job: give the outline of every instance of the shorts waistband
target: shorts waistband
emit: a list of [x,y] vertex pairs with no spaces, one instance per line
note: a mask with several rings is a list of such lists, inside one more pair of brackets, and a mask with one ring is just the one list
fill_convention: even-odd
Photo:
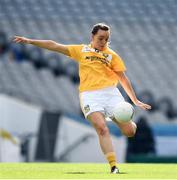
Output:
[[99,89],[87,91],[80,92],[80,94],[82,94],[92,92],[97,92],[107,90],[116,89],[114,88],[118,89],[117,88],[116,86],[110,86],[108,87],[107,87]]

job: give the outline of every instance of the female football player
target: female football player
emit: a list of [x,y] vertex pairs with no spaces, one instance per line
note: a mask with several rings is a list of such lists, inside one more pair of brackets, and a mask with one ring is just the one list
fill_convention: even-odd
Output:
[[80,92],[80,102],[82,111],[85,116],[90,122],[95,129],[97,133],[99,140],[100,145],[103,152],[110,165],[111,169],[111,173],[120,173],[116,164],[116,155],[114,151],[110,135],[109,130],[106,123],[106,117],[110,117],[117,125],[125,136],[130,137],[134,136],[136,132],[136,124],[132,120],[126,123],[121,123],[115,120],[113,114],[113,110],[116,104],[120,102],[124,101],[124,99],[117,87],[118,82],[119,82],[127,94],[135,105],[143,109],[150,109],[151,106],[142,102],[138,100],[133,89],[129,79],[125,74],[126,68],[123,61],[118,54],[108,47],[108,44],[110,36],[110,27],[103,23],[99,23],[94,25],[91,33],[91,40],[90,44],[68,45],[61,44],[51,40],[41,40],[31,39],[23,37],[17,36],[14,37],[14,42],[19,43],[23,43],[30,44],[53,51],[61,53],[75,60],[79,63],[79,68],[80,84],[79,88]]

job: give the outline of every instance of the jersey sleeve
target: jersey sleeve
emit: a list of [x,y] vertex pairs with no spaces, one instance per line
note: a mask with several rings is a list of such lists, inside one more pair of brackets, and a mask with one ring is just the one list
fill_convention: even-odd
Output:
[[82,46],[84,45],[67,45],[67,47],[69,51],[70,54],[69,57],[77,61],[80,61],[81,57]]
[[126,68],[124,63],[120,56],[118,54],[114,54],[113,57],[111,65],[112,63],[112,69],[116,72],[122,71],[126,71]]

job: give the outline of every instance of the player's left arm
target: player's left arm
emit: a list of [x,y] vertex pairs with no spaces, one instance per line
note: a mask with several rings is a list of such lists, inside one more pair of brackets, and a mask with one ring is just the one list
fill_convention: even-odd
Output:
[[119,80],[119,81],[121,85],[134,104],[139,107],[143,109],[151,109],[151,106],[142,102],[137,99],[135,92],[128,77],[126,76],[125,72],[119,71],[121,72],[116,72],[117,76],[118,74]]

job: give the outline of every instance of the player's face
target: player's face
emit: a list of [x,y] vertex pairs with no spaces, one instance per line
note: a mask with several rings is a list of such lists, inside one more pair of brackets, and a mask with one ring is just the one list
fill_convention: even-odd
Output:
[[106,47],[109,39],[110,33],[109,31],[106,31],[99,29],[97,33],[98,34],[92,35],[92,44],[93,48],[95,48],[101,51]]

